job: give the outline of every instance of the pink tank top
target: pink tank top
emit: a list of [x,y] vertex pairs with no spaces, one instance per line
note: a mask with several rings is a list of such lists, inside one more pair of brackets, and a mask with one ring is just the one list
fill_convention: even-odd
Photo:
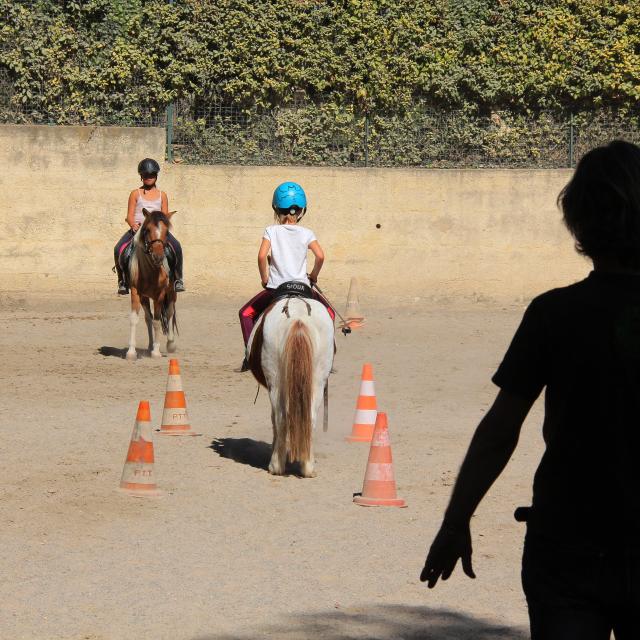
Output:
[[138,196],[135,207],[134,214],[134,222],[140,224],[144,221],[144,215],[141,209],[146,208],[148,211],[161,210],[162,200],[162,193],[160,190],[160,194],[157,199],[151,200],[144,199],[142,195],[142,190],[138,188]]

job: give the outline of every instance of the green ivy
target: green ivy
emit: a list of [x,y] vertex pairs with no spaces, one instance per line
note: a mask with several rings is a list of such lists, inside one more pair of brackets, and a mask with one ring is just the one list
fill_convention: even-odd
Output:
[[[424,162],[447,147],[449,155],[490,147],[492,155],[517,157],[512,147],[517,137],[523,149],[538,138],[566,139],[565,116],[546,118],[540,113],[629,113],[640,98],[640,2],[607,0],[324,0],[73,0],[0,0],[0,90],[0,120],[33,122],[162,123],[166,104],[177,101],[182,115],[177,124],[184,157],[219,157],[222,152],[244,161],[313,159],[314,163],[354,163],[362,160],[365,116],[370,128],[366,153],[384,165],[395,152],[411,163]],[[511,112],[511,121],[496,128],[490,117],[497,112]],[[232,120],[211,104],[232,108],[243,117]],[[457,113],[445,125],[434,110]]]
[[402,112],[418,98],[434,106],[536,109],[540,107],[596,108],[602,106],[629,107],[640,98],[640,3],[597,0],[511,0],[505,3],[486,0],[392,0],[178,0],[174,4],[161,0],[34,0],[27,2],[0,0],[0,13],[6,17],[0,32],[0,65],[10,72],[15,102],[59,111],[98,108],[135,115],[136,110],[164,104],[186,94],[216,92],[235,104],[272,108],[292,101],[297,90],[312,101],[348,105],[361,112],[387,111]]

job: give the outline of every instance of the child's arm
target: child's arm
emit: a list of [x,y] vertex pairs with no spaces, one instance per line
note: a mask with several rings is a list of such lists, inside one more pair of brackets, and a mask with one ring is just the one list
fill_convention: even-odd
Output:
[[131,228],[133,232],[137,231],[139,225],[135,224],[135,207],[137,199],[137,191],[135,190],[130,193],[128,201],[128,205],[126,221]]
[[312,272],[309,274],[309,278],[312,284],[314,284],[317,282],[318,276],[323,264],[325,256],[323,251],[317,240],[313,240],[309,245],[309,249],[313,252],[315,258],[314,265]]
[[270,241],[263,237],[259,250],[258,257],[258,264],[262,285],[265,288],[268,281],[268,265],[267,258],[271,245]]
[[161,191],[161,211],[166,215],[169,213],[168,198],[165,192]]
[[501,390],[491,408],[477,427],[458,475],[442,525],[429,551],[420,579],[427,582],[431,589],[440,577],[445,580],[450,576],[460,558],[463,570],[469,577],[474,577],[471,561],[472,548],[470,530],[470,519],[481,500],[505,467],[517,445],[521,427],[534,401]]

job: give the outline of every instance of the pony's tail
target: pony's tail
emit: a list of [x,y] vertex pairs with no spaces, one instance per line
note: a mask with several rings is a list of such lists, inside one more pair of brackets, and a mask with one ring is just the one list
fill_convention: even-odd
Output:
[[312,430],[311,410],[313,381],[313,349],[310,335],[307,326],[299,320],[295,320],[292,324],[285,343],[282,364],[282,379],[285,396],[285,409],[284,416],[289,444],[289,460],[307,460],[310,454]]

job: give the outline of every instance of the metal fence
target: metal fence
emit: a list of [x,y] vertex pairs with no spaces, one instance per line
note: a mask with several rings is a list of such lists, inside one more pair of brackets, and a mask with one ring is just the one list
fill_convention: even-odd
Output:
[[20,124],[153,126],[166,128],[168,161],[196,164],[293,165],[360,167],[503,168],[570,168],[589,149],[617,138],[640,143],[640,113],[592,112],[547,112],[523,113],[504,111],[437,110],[418,103],[402,113],[358,113],[353,108],[300,101],[291,105],[269,110],[249,109],[231,104],[216,96],[195,96],[170,105],[144,105],[119,109],[117,96],[112,96],[103,104],[46,104],[37,96],[26,102],[16,103],[8,77],[0,75],[0,123]]
[[418,103],[402,114],[384,113],[358,114],[348,107],[339,109],[329,105],[301,104],[260,112],[256,110],[247,111],[219,101],[211,101],[204,105],[193,100],[176,104],[171,116],[170,150],[175,161],[198,164],[295,165],[364,167],[482,168],[487,167],[522,168],[571,168],[589,148],[617,139],[640,143],[640,113],[617,113],[609,111],[570,113],[551,112],[519,113],[506,111],[472,112],[460,110],[437,110]]

